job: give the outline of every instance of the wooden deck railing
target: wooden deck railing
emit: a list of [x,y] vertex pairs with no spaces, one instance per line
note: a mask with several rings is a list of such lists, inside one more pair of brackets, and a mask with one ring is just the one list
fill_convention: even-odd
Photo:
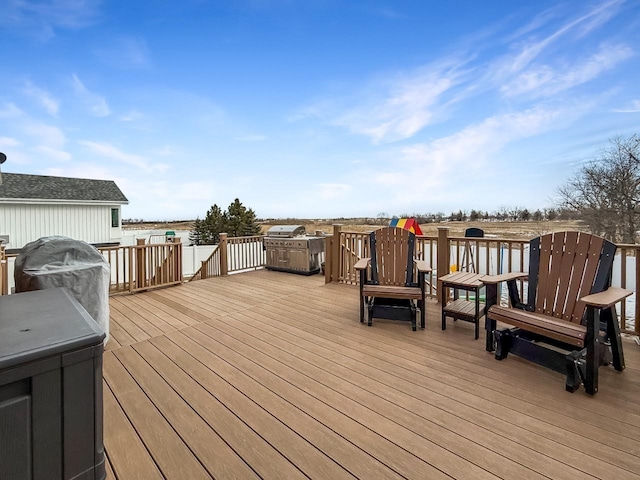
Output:
[[221,252],[220,245],[217,245],[214,250],[207,259],[201,262],[201,266],[195,273],[188,281],[194,281],[222,275],[221,271],[220,252]]
[[223,276],[231,273],[260,268],[266,266],[266,256],[264,250],[263,236],[228,237],[227,233],[221,233],[219,243],[217,247],[207,259],[203,261],[199,270],[188,281],[198,280],[216,276]]
[[[493,274],[528,270],[528,241],[494,238],[448,237],[448,228],[439,228],[438,236],[417,236],[417,257],[435,268],[428,278],[428,295],[437,299],[438,284],[436,280],[440,273],[456,270]],[[175,243],[153,244],[144,244],[144,240],[133,246],[101,247],[100,251],[110,265],[112,279],[110,293],[133,292],[181,283],[183,279],[182,266],[182,245],[177,238]],[[221,234],[219,245],[190,280],[195,280],[263,267],[266,262],[262,236],[228,238],[226,234]],[[340,225],[335,225],[333,235],[325,236],[325,281],[356,285],[358,281],[354,266],[359,259],[369,256],[368,233],[342,231]],[[618,248],[617,260],[614,265],[613,284],[619,287],[637,289],[640,284],[640,245],[620,244]],[[617,306],[622,331],[640,336],[640,304],[636,293]],[[0,294],[9,294],[8,261],[13,255],[7,255],[0,246]],[[525,281],[520,281],[520,291],[525,291]]]
[[246,270],[253,269],[265,266],[266,262],[266,257],[263,240],[264,236],[260,235],[256,236],[248,236],[227,238],[227,257],[228,273]]
[[[125,246],[101,247],[97,248],[109,265],[111,274],[110,294],[126,292],[133,293],[139,291],[177,284],[183,282],[182,263],[182,245],[178,240],[172,243],[158,244],[145,244],[142,238],[135,246]],[[6,255],[4,250],[0,250],[0,294],[5,295],[9,293],[8,260],[16,258],[16,254]]]
[[111,280],[110,293],[129,292],[129,293],[182,283],[183,279],[182,266],[182,245],[179,239],[171,243],[158,243],[146,244],[144,239],[138,239],[136,245],[111,247],[102,247],[98,249],[109,263],[111,271]]
[[[528,271],[529,241],[495,238],[448,237],[448,227],[439,228],[438,236],[417,236],[417,257],[433,267],[434,271],[428,279],[428,295],[437,299],[438,285],[433,281],[438,277],[455,270],[475,272],[485,274],[497,274],[518,271]],[[356,285],[359,280],[353,267],[359,259],[369,257],[369,246],[368,233],[341,231],[341,225],[335,225],[333,235],[326,237],[326,250],[325,283],[335,282]],[[617,258],[614,268],[612,283],[616,286],[637,289],[640,282],[640,245],[623,245],[618,245]],[[636,301],[637,293],[617,305],[621,329],[627,333],[640,335],[640,308],[640,301]],[[526,299],[526,281],[520,280],[519,286],[522,296]],[[629,275],[635,275],[632,282]]]

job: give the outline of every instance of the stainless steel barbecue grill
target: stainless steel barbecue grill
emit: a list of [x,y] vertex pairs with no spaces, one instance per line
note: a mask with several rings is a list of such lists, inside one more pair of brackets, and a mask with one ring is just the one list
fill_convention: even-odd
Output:
[[324,258],[324,236],[308,236],[303,225],[280,225],[271,227],[267,232],[267,236],[263,239],[266,252],[266,269],[275,270],[308,275],[320,272],[320,264]]

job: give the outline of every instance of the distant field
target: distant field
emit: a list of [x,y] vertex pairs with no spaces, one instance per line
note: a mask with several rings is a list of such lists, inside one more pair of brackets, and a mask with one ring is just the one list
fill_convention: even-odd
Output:
[[[437,235],[438,227],[449,227],[449,236],[463,236],[466,229],[472,227],[481,228],[485,234],[502,238],[529,239],[548,232],[568,230],[586,230],[581,221],[564,221],[552,221],[506,222],[502,221],[474,222],[446,222],[421,224],[421,228],[424,234],[430,236]],[[324,220],[320,221],[287,219],[282,221],[274,220],[262,225],[262,230],[264,234],[271,226],[279,224],[301,224],[305,226],[307,233],[311,234],[318,230],[328,233],[333,232],[333,223],[341,223],[344,231],[366,232],[379,228],[382,224],[369,224],[363,223],[362,219],[342,219],[334,221]],[[183,222],[157,223],[137,223],[123,226],[124,229],[183,230],[192,230],[193,222],[185,221]]]

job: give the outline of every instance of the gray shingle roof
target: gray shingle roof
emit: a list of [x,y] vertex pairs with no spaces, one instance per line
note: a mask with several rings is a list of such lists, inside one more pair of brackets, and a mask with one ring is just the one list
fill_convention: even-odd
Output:
[[7,173],[1,173],[2,181],[0,188],[0,199],[25,199],[44,200],[101,201],[119,203],[128,203],[127,199],[115,183],[109,180],[97,180],[62,177]]

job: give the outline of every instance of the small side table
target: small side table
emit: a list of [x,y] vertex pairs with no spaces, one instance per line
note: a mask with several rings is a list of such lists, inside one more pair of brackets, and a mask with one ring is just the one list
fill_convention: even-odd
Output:
[[[480,299],[479,291],[483,287],[483,283],[481,279],[484,275],[468,272],[454,272],[438,278],[442,283],[442,289],[440,298],[442,307],[442,330],[446,330],[446,316],[465,321],[471,322],[475,324],[475,339],[479,339],[479,319],[484,313],[484,307],[480,310]],[[475,300],[467,300],[458,298],[458,290],[468,291],[473,293]],[[454,290],[454,294],[453,301],[447,303],[447,291],[450,287]]]

